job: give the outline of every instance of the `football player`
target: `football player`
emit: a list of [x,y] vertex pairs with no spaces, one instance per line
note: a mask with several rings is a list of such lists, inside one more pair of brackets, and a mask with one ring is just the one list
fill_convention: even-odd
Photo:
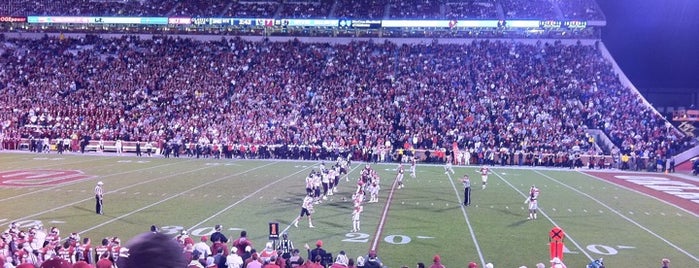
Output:
[[416,178],[416,169],[417,157],[415,156],[414,155],[411,159],[410,174],[412,178]]
[[528,208],[529,212],[529,216],[528,218],[529,220],[536,219],[537,217],[538,203],[538,197],[540,192],[539,189],[534,186],[536,185],[532,185],[529,192],[529,195],[525,201],[525,204],[529,204]]
[[483,165],[479,171],[481,173],[482,183],[482,189],[485,189],[487,184],[488,176],[488,175],[490,172],[488,167],[484,165],[484,167]]
[[307,216],[309,223],[309,228],[315,228],[312,223],[312,218],[311,214],[315,211],[313,206],[314,202],[314,198],[312,194],[308,194],[304,199],[302,205],[301,211],[299,216],[294,220],[293,225],[298,228],[298,222],[305,216]]
[[446,156],[446,162],[444,167],[445,173],[446,174],[450,173],[453,174],[456,172],[453,170],[452,157],[449,155]]
[[360,231],[360,217],[361,213],[363,210],[363,206],[359,205],[356,205],[353,210],[352,215],[352,221],[353,227],[352,232],[356,232]]
[[404,169],[402,163],[398,165],[396,179],[398,185],[398,189],[400,189],[404,188],[403,180],[404,174]]

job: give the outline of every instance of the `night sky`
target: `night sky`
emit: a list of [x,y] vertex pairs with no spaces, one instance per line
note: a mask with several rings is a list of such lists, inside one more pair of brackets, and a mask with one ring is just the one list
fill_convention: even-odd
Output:
[[649,88],[693,88],[699,90],[699,0],[596,0],[607,18],[607,26],[603,28],[602,40],[631,81],[642,91]]

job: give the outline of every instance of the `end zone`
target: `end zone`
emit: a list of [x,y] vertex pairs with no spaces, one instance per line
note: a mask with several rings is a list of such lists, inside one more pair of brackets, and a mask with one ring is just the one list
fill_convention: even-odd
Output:
[[699,218],[699,182],[668,175],[655,173],[638,173],[616,172],[588,172],[582,171],[582,173],[643,193],[670,204],[683,209]]
[[0,187],[32,187],[53,186],[70,182],[92,178],[93,176],[85,174],[79,170],[66,170],[41,169],[37,170],[18,170],[0,171]]

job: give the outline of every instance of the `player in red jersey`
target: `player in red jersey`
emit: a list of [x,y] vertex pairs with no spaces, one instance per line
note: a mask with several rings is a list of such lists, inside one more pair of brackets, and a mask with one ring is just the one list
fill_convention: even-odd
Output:
[[528,208],[529,212],[529,216],[528,218],[529,220],[536,219],[537,217],[538,203],[538,197],[540,193],[539,189],[532,185],[529,192],[529,195],[525,201],[525,204],[529,204]]
[[490,172],[488,167],[484,165],[484,166],[481,167],[479,171],[481,173],[482,183],[482,189],[485,189],[487,184],[488,179],[488,175]]
[[58,249],[57,254],[60,258],[71,263],[75,263],[74,250],[69,241],[65,241],[62,246]]
[[96,247],[94,251],[95,251],[95,258],[96,260],[100,260],[101,256],[105,255],[106,254],[108,255],[110,251],[109,246],[109,240],[108,238],[105,238],[101,240],[101,245]]
[[56,227],[52,227],[50,230],[49,234],[47,234],[45,241],[49,243],[52,247],[56,248],[59,247],[60,239],[61,241],[60,234],[60,230]]

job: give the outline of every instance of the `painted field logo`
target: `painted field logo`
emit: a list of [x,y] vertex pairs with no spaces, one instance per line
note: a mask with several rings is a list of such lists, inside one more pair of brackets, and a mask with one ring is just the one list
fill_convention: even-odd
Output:
[[11,171],[4,171],[0,172],[0,186],[25,187],[50,186],[89,178],[93,176],[84,174],[82,171],[74,170],[13,170]]

